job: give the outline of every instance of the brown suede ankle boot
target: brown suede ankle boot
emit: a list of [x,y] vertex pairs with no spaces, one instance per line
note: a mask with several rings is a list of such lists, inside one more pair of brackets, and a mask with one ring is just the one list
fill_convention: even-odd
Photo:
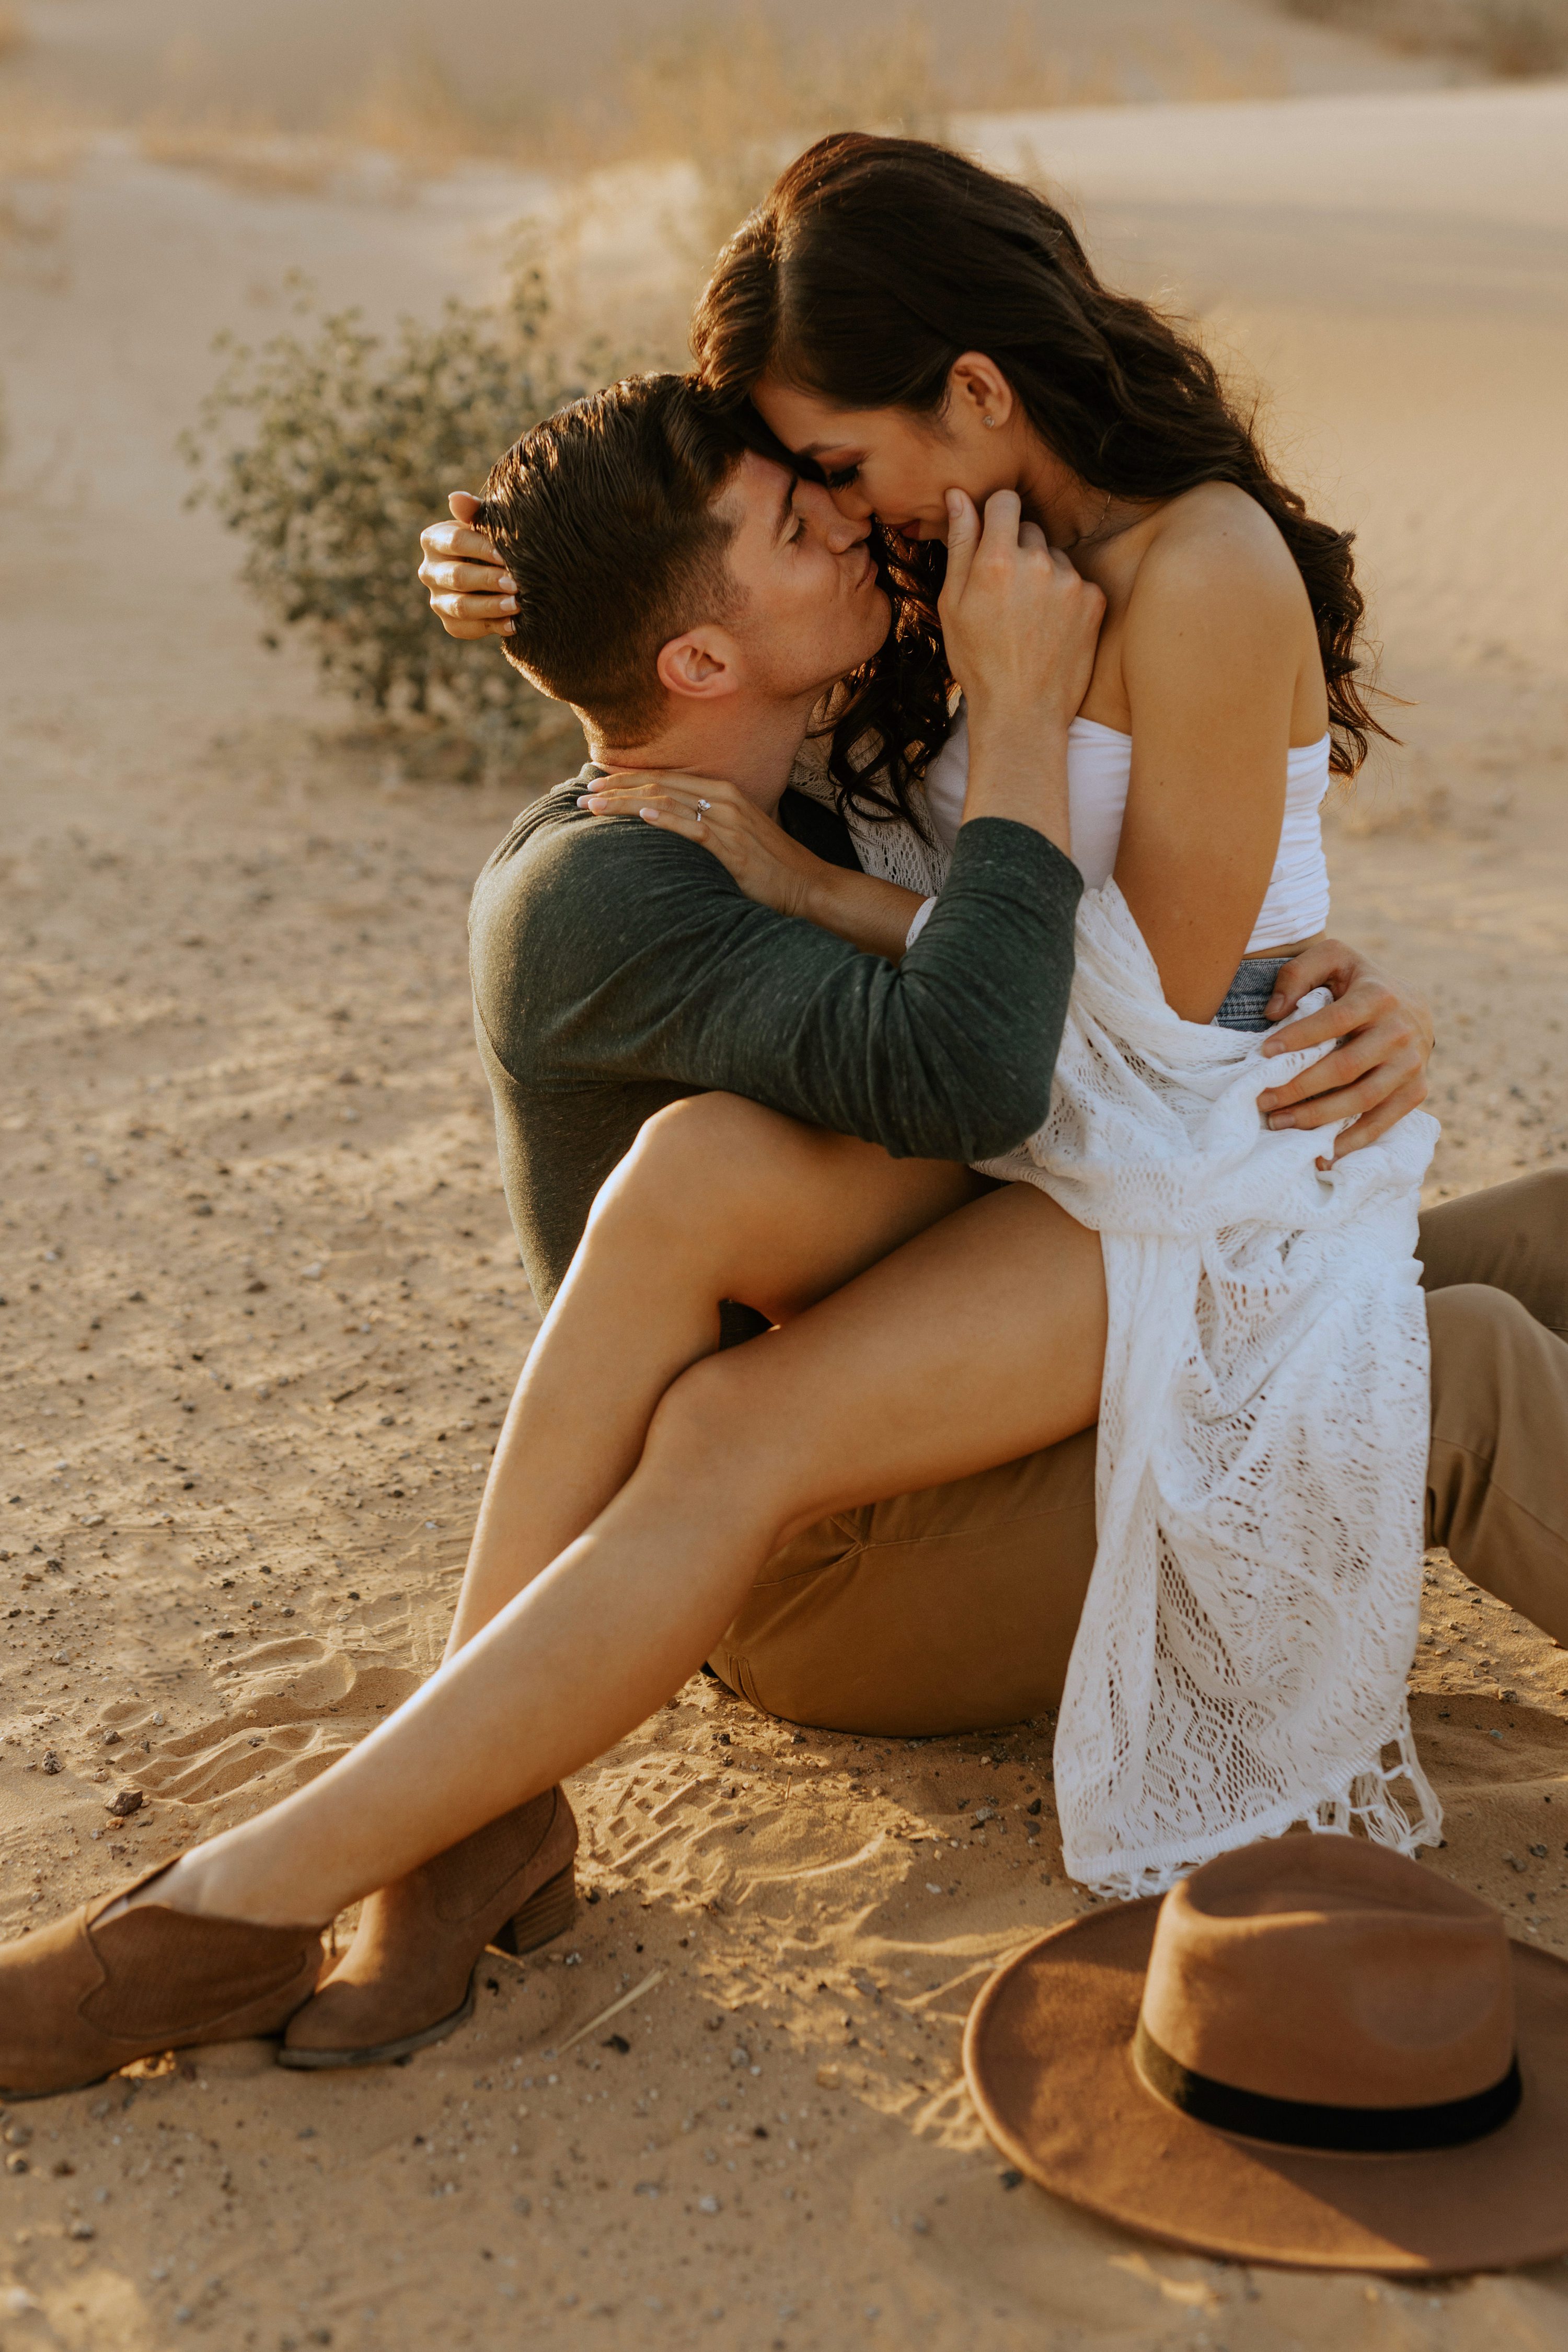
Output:
[[447,2036],[472,2014],[476,1963],[488,1943],[517,1955],[536,1948],[567,1928],[574,1914],[575,1819],[559,1787],[500,1817],[364,1901],[353,1940],[312,1999],[292,2020],[278,2063],[291,2068],[320,2069],[358,2066],[397,2060]]
[[313,1990],[324,1958],[317,1927],[266,1927],[142,1904],[104,1923],[100,1916],[132,1888],[103,1896],[78,1912],[0,1949],[0,2099],[31,2098],[87,2086],[138,2059],[193,2045],[275,2034]]

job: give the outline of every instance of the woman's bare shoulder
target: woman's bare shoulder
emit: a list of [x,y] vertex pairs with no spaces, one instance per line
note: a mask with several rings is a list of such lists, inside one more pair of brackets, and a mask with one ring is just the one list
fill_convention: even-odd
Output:
[[1305,600],[1300,571],[1277,526],[1257,501],[1234,484],[1215,481],[1201,484],[1165,503],[1150,520],[1142,560],[1139,567],[1136,589],[1243,598],[1263,596],[1271,605],[1280,597],[1293,605]]

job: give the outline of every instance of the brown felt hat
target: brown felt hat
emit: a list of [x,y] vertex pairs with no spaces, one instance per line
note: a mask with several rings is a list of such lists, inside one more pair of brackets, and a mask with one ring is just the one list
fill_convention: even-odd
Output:
[[963,2059],[971,2090],[993,2138],[1020,2169],[1051,2191],[1132,2229],[1176,2244],[1251,2263],[1433,2275],[1536,2263],[1568,2250],[1568,1962],[1508,1938],[1501,1916],[1480,1900],[1385,1848],[1335,1833],[1263,1842],[1208,1863],[1163,1897],[1095,1910],[1047,1933],[1003,1966],[980,1993],[967,2024]]

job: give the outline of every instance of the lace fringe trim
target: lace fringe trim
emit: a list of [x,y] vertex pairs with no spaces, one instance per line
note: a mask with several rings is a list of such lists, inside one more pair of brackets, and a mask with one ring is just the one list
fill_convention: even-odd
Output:
[[[1078,1858],[1063,1855],[1068,1873],[1102,1900],[1129,1901],[1161,1895],[1215,1855],[1304,1826],[1316,1834],[1362,1834],[1411,1858],[1441,1840],[1442,1807],[1419,1761],[1406,1710],[1400,1722],[1380,1744],[1374,1759],[1305,1810],[1279,1808],[1267,1815],[1234,1824],[1205,1843],[1205,1849],[1174,1860],[1166,1855],[1138,1857],[1125,1853]],[[1395,1794],[1395,1782],[1408,1784],[1409,1799]]]

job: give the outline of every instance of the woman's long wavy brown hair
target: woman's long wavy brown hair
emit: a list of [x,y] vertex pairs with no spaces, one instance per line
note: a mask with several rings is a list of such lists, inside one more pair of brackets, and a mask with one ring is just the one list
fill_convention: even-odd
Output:
[[[766,374],[852,409],[900,408],[929,418],[942,413],[953,362],[967,350],[984,351],[1004,372],[1042,440],[1086,483],[1116,498],[1157,501],[1215,479],[1237,484],[1270,516],[1300,571],[1314,616],[1330,700],[1333,770],[1353,775],[1382,727],[1367,707],[1359,646],[1365,603],[1353,577],[1351,534],[1309,516],[1303,499],[1278,478],[1205,352],[1152,305],[1102,286],[1068,221],[1037,194],[934,143],[849,131],[823,139],[796,159],[721,251],[693,321],[693,348],[703,381],[728,404],[749,412],[752,391]],[[840,794],[873,814],[909,810],[908,789],[947,735],[950,685],[934,608],[945,554],[936,544],[908,553],[884,541],[881,561],[899,615],[893,635],[834,727],[829,769]],[[765,446],[771,438],[752,411],[747,427]]]

